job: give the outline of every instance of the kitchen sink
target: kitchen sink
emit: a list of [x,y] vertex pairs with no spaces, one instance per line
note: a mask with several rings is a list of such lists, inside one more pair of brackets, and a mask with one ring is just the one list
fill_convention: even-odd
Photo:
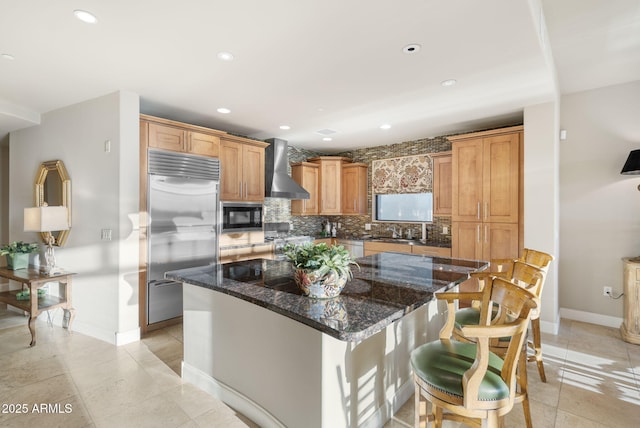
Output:
[[380,242],[393,243],[399,243],[412,245],[417,244],[424,244],[424,243],[417,239],[396,238],[384,237],[372,237],[371,240]]

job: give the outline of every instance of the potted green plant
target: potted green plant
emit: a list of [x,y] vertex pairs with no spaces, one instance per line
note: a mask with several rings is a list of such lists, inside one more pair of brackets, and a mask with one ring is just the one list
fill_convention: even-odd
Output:
[[7,266],[8,269],[13,270],[26,269],[29,263],[29,254],[38,251],[38,244],[34,243],[26,243],[22,241],[15,241],[0,247],[0,256],[6,256]]
[[351,265],[358,266],[348,251],[341,245],[330,246],[325,243],[314,244],[307,243],[302,245],[289,244],[284,247],[283,252],[295,267],[294,280],[305,296],[317,298],[330,298],[339,295],[346,284],[353,276]]

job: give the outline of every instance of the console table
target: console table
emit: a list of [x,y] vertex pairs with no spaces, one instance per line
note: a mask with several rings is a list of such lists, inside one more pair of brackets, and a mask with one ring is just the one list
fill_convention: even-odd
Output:
[[640,344],[640,257],[634,258],[623,258],[624,272],[624,320],[620,328],[622,339],[630,343]]
[[[22,289],[29,289],[30,293],[29,300],[18,300],[16,295],[20,290],[11,290],[0,293],[0,302],[10,305],[22,310],[30,313],[28,325],[32,338],[30,346],[35,346],[36,342],[36,334],[35,323],[38,315],[44,311],[51,310],[57,308],[63,308],[64,312],[63,327],[69,329],[74,318],[75,312],[71,302],[72,278],[73,273],[65,272],[51,276],[41,273],[36,269],[30,268],[26,269],[12,270],[4,268],[0,268],[0,277],[15,281],[22,284]],[[38,297],[38,289],[50,282],[58,282],[60,290],[59,296],[48,294]]]

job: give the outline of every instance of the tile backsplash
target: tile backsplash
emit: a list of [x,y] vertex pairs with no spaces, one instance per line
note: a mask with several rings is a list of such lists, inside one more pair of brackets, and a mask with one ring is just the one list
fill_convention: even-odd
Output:
[[[359,237],[366,233],[377,236],[390,236],[392,227],[402,228],[403,232],[412,228],[415,236],[420,237],[421,231],[421,224],[372,222],[371,213],[371,186],[368,185],[368,216],[292,216],[290,212],[290,200],[278,198],[265,198],[265,223],[289,223],[291,227],[289,234],[318,236],[322,230],[325,222],[339,223],[341,227],[338,231],[338,237]],[[354,162],[365,163],[369,165],[369,179],[367,183],[371,183],[371,162],[375,160],[414,155],[435,153],[451,150],[451,144],[446,137],[436,137],[382,146],[360,149],[330,155],[350,157]],[[428,224],[429,238],[439,242],[450,242],[451,219],[447,216],[435,216],[432,224]],[[289,163],[304,161],[308,158],[328,154],[299,149],[289,145]],[[371,231],[365,231],[365,224],[371,224]],[[448,229],[448,234],[443,233],[444,226]]]

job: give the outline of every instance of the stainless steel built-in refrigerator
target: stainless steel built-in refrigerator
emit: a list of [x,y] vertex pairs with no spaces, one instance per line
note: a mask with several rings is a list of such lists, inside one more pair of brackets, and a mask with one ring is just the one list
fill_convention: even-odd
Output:
[[147,318],[149,324],[177,317],[182,315],[182,283],[164,279],[164,273],[168,271],[211,264],[219,261],[218,247],[219,227],[218,223],[220,166],[218,159],[186,154],[153,150],[149,150],[147,202],[148,203]]

